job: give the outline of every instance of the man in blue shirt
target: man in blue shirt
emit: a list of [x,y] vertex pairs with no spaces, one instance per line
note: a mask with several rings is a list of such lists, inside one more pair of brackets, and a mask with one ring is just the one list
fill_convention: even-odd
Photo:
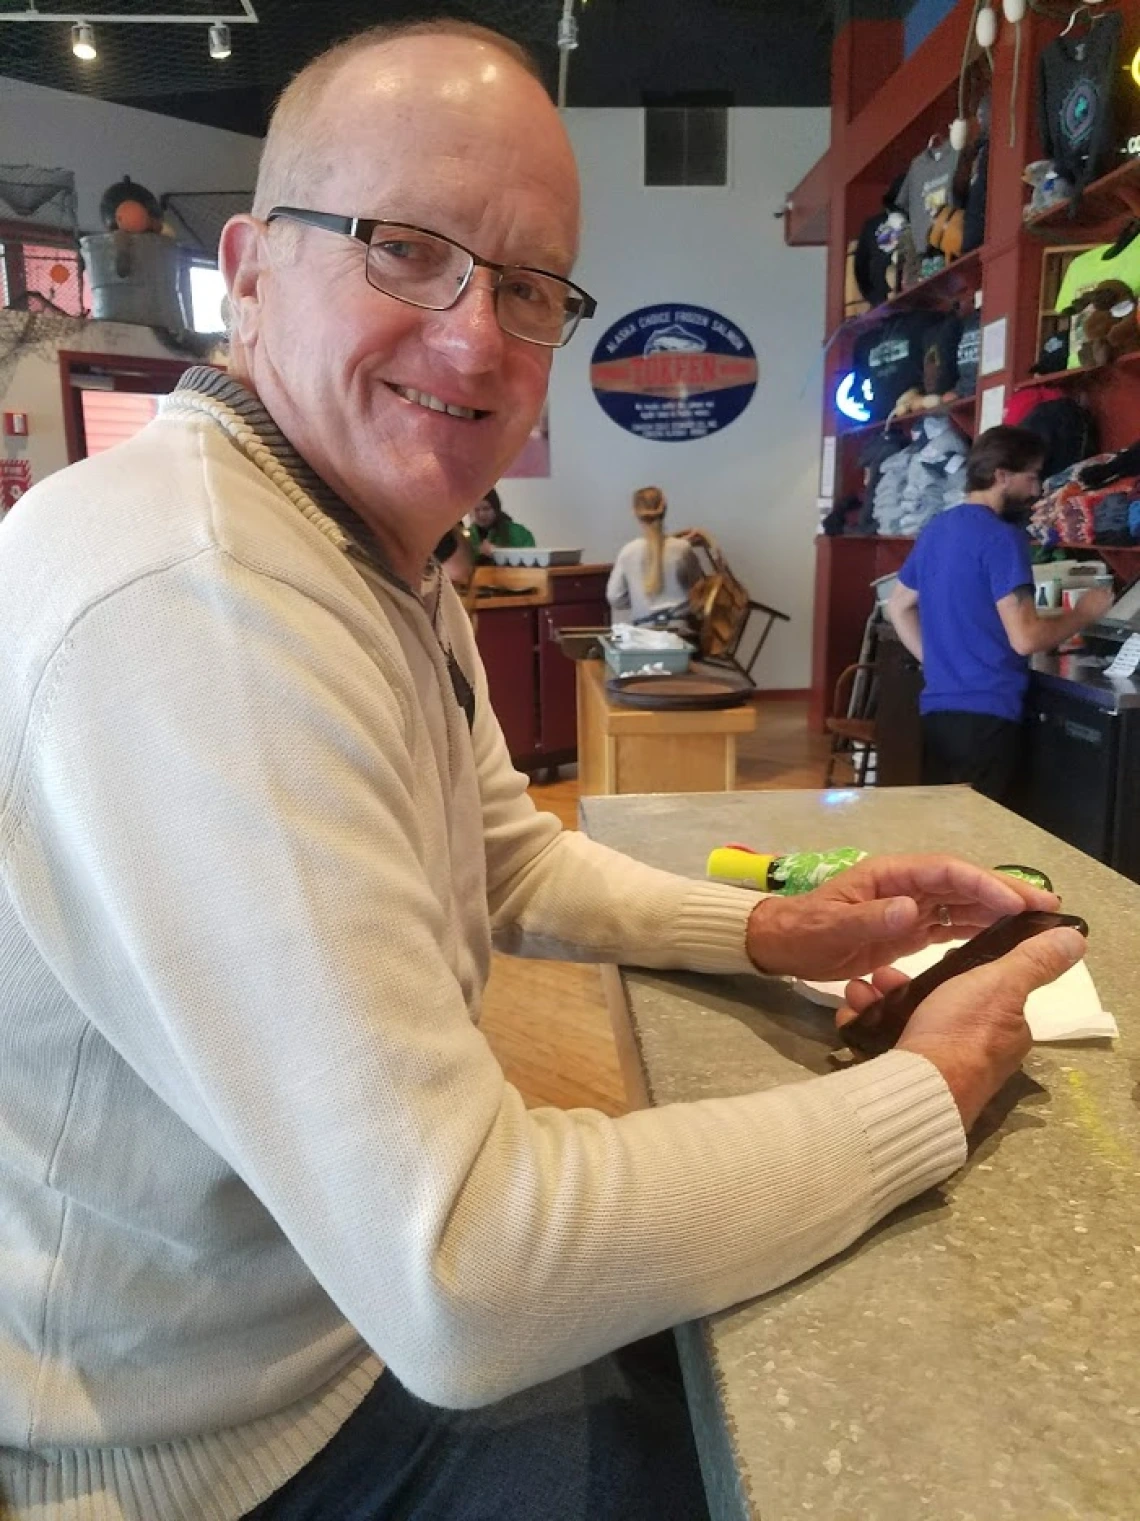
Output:
[[1047,619],[1037,616],[1026,523],[1040,492],[1040,472],[1044,451],[1041,439],[1029,430],[1000,426],[979,435],[966,460],[966,493],[961,504],[930,521],[902,569],[887,612],[903,643],[925,667],[922,701],[923,781],[928,784],[967,783],[999,802],[1009,802],[1017,779],[1022,741],[1022,723],[1030,656],[1056,647],[1105,614],[1113,599],[1106,590],[1088,590],[1077,607]]

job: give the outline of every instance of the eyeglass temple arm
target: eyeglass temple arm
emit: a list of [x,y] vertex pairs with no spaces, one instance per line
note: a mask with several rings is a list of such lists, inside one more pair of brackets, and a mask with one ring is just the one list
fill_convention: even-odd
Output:
[[285,218],[333,232],[357,235],[357,229],[361,219],[289,206],[278,206],[271,209],[265,221],[270,222],[278,218]]

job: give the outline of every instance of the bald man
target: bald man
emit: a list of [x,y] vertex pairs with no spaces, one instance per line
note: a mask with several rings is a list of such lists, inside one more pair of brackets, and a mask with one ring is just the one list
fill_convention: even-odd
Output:
[[701,1485],[666,1328],[757,1294],[810,1268],[963,1162],[965,1130],[1028,1049],[1024,996],[1080,956],[1084,942],[1059,932],[944,988],[918,1010],[898,1049],[858,1068],[777,1091],[626,1116],[525,1109],[476,1027],[492,948],[723,972],[859,977],[911,949],[1055,899],[947,859],[885,858],[793,903],[672,877],[614,855],[535,811],[503,745],[467,620],[429,551],[520,450],[543,401],[552,356],[595,305],[572,277],[579,219],[576,174],[563,127],[524,54],[496,34],[450,22],[369,33],[323,56],[292,83],[273,118],[252,213],[227,225],[220,248],[232,312],[231,371],[192,370],[140,436],[39,485],[5,521],[0,540],[0,1512],[13,1521],[632,1520],[700,1517]]

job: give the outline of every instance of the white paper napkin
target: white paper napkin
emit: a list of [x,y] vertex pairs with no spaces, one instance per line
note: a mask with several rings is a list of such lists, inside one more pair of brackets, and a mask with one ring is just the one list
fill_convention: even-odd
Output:
[[[1034,1041],[1041,1042],[1110,1037],[1115,1038],[1119,1033],[1115,1018],[1103,1009],[1092,977],[1083,961],[1073,966],[1054,982],[1032,992],[1026,1006],[1026,1016]],[[830,1007],[837,1007],[844,1002],[845,982],[796,981],[795,990],[812,1001]],[[912,978],[938,962],[947,951],[966,942],[959,941],[933,945],[894,964]]]

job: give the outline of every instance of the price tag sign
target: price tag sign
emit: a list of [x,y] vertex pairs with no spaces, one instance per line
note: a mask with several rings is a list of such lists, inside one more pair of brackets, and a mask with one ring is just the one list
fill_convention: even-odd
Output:
[[1114,659],[1104,672],[1108,678],[1131,678],[1140,664],[1140,634],[1133,634],[1127,639]]

